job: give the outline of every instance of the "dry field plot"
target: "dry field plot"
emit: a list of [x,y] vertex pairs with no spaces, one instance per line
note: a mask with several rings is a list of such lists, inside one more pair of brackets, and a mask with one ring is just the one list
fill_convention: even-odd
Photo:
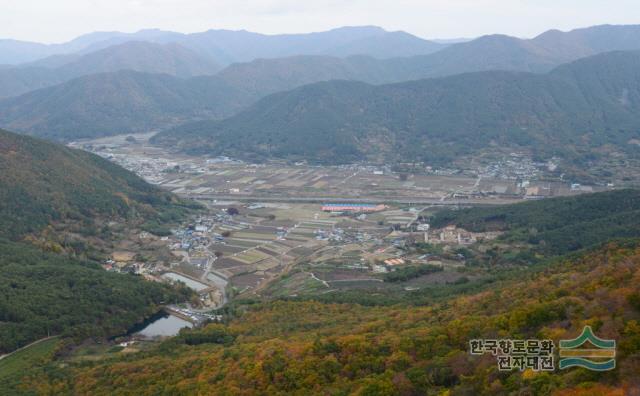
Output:
[[258,251],[264,253],[271,256],[278,256],[283,253],[275,250],[276,249],[270,248],[268,247],[272,245],[264,245],[255,249]]
[[266,271],[270,270],[279,266],[279,261],[274,259],[270,259],[261,262],[255,265],[255,269],[259,271]]
[[226,269],[238,267],[247,265],[244,263],[236,260],[232,258],[225,257],[221,257],[223,258],[218,259],[213,263],[213,267],[216,269]]
[[284,254],[290,250],[290,247],[284,244],[279,243],[279,241],[266,245],[264,245],[260,248],[271,252],[276,255],[280,254]]
[[259,240],[268,241],[275,240],[278,236],[274,233],[264,233],[243,231],[233,233],[234,240],[240,239],[255,240]]
[[231,246],[234,247],[239,247],[244,248],[246,249],[255,247],[261,245],[261,242],[254,242],[245,240],[241,240],[232,238],[227,238],[226,240],[226,244]]
[[278,183],[278,186],[283,187],[301,187],[305,185],[307,183],[303,180],[288,179]]
[[293,235],[297,237],[298,236],[313,237],[315,236],[315,230],[317,229],[307,228],[298,227],[295,229],[290,231],[288,235],[288,236],[292,236]]
[[308,238],[301,234],[296,234],[298,235],[289,235],[285,238],[293,243],[294,241],[294,246],[300,245],[301,244],[305,244],[311,241],[315,242],[315,238]]
[[311,254],[313,251],[313,249],[306,247],[297,247],[288,252],[292,255],[297,256],[305,256]]
[[244,250],[246,248],[229,246],[230,245],[215,244],[217,245],[212,245],[210,250],[215,252],[216,251],[222,252],[224,254],[231,254],[238,253]]
[[253,273],[251,274],[245,274],[234,277],[231,281],[233,285],[242,290],[248,288],[254,288],[258,286],[262,281],[266,279],[265,274],[261,275]]
[[254,249],[252,250],[246,251],[242,253],[236,254],[233,258],[245,264],[253,264],[262,260],[264,260],[272,257],[272,256]]

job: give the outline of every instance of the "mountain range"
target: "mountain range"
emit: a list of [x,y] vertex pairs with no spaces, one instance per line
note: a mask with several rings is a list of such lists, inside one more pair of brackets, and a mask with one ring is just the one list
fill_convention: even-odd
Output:
[[63,44],[46,45],[12,40],[0,40],[0,64],[14,64],[30,62],[57,54],[86,53],[131,41],[142,41],[165,44],[174,43],[184,46],[223,65],[239,62],[244,62],[259,58],[271,58],[307,54],[342,56],[364,54],[382,58],[429,54],[447,46],[445,45],[425,40],[404,32],[389,32],[374,26],[361,26],[359,27],[344,27],[318,33],[268,35],[239,30],[210,30],[198,33],[186,34],[152,29],[139,31],[135,33],[103,32],[92,33]]
[[637,151],[636,141],[640,127],[640,51],[623,51],[601,54],[561,66],[546,74],[500,71],[470,73],[447,77],[376,86],[354,81],[333,81],[313,84],[268,96],[235,116],[219,121],[203,121],[186,124],[156,135],[152,141],[194,153],[223,154],[247,159],[284,158],[329,163],[341,163],[366,160],[376,162],[416,160],[433,163],[448,162],[460,156],[491,147],[527,148],[542,156],[558,155],[580,157],[577,153],[611,144],[620,150]]
[[[260,59],[265,66],[265,60],[274,59],[279,67],[287,68],[287,57],[295,64],[297,55],[327,56],[345,58],[354,55],[366,55],[382,61],[377,67],[386,69],[383,82],[392,82],[486,70],[509,70],[545,72],[561,64],[605,51],[639,49],[640,30],[637,25],[623,26],[604,25],[567,32],[549,31],[533,39],[527,40],[501,35],[485,36],[471,41],[440,44],[420,39],[403,32],[387,32],[377,27],[341,28],[326,32],[298,35],[282,35],[270,36],[242,31],[213,30],[189,35],[151,30],[131,34],[117,33],[95,33],[63,45],[53,46],[60,53],[16,66],[6,66],[0,69],[0,97],[14,96],[88,74],[129,69],[143,72],[166,73],[181,77],[211,74],[233,63],[245,63]],[[361,81],[377,83],[366,79],[366,68]]]
[[[83,75],[124,70],[131,70],[153,73],[165,73],[180,77],[213,74],[231,63],[248,62],[257,59],[287,57],[299,55],[318,55],[343,57],[360,54],[384,58],[429,54],[447,46],[421,39],[404,32],[388,32],[376,27],[352,27],[317,33],[293,35],[265,35],[243,31],[212,30],[188,35],[154,30],[146,30],[131,34],[119,33],[94,33],[63,44],[45,46],[40,44],[0,40],[0,65],[4,55],[6,64],[16,59],[31,59],[16,65],[4,65],[0,70],[0,98],[15,96],[37,89],[57,84]],[[43,57],[28,56],[39,47]],[[23,47],[25,52],[23,56],[12,56]]]
[[[640,48],[640,28],[636,26],[608,26],[604,25],[567,32],[550,31],[528,41],[505,36],[489,36],[450,45],[432,54],[380,59],[372,56],[358,55],[344,57],[321,55],[302,55],[274,58],[269,56],[285,55],[313,47],[309,42],[333,43],[361,42],[365,37],[376,37],[375,41],[383,43],[396,36],[377,28],[347,28],[309,35],[269,36],[216,31],[190,36],[195,42],[206,37],[252,37],[274,42],[292,43],[287,53],[265,44],[263,51],[271,48],[273,52],[263,58],[230,65],[217,72],[223,63],[217,63],[204,51],[169,38],[183,36],[159,31],[144,31],[137,34],[98,35],[89,48],[76,53],[46,58],[21,67],[5,67],[0,69],[0,96],[11,96],[20,92],[26,93],[0,101],[0,125],[13,130],[62,140],[169,128],[179,123],[210,118],[220,119],[232,116],[267,95],[318,82],[338,79],[360,81],[372,84],[385,84],[485,70],[527,71],[542,74],[568,61],[609,50],[624,50]],[[134,36],[150,41],[130,42]],[[211,92],[202,93],[201,87],[213,87]],[[141,73],[123,73],[127,69]],[[122,109],[135,109],[135,114]],[[104,72],[116,72],[107,77]]]
[[[86,75],[51,87],[37,90],[0,101],[0,124],[9,129],[63,141],[89,137],[167,128],[178,123],[198,119],[221,119],[232,115],[270,94],[291,89],[311,83],[336,79],[357,80],[379,83],[402,80],[402,69],[391,63],[364,56],[341,58],[321,56],[298,56],[289,58],[262,60],[231,65],[216,75],[184,79],[169,75],[124,71]],[[26,80],[37,84],[37,79]]]

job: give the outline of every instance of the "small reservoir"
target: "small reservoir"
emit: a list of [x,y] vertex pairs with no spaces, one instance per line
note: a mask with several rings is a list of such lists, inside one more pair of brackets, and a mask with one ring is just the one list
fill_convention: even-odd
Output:
[[134,334],[148,338],[176,336],[182,328],[192,328],[193,324],[192,323],[173,315],[166,314],[161,316],[149,323],[141,330]]

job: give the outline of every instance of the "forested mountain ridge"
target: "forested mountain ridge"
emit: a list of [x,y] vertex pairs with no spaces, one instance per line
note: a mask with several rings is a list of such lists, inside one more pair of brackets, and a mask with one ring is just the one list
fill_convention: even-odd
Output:
[[[63,75],[74,77],[91,74],[129,70],[152,73],[168,74],[179,77],[189,77],[214,74],[221,69],[215,62],[187,48],[175,43],[159,44],[141,41],[130,41],[83,55],[69,55],[66,62],[60,57],[55,61],[62,64],[57,68]],[[36,65],[46,64],[44,60]]]
[[406,77],[414,79],[445,76],[476,71],[503,70],[542,73],[547,72],[560,65],[605,52],[618,51],[640,50],[640,25],[600,25],[563,32],[558,30],[551,30],[531,39],[521,39],[499,34],[483,36],[467,42],[452,45],[431,55],[414,57],[410,64],[410,71]]
[[182,125],[154,137],[154,141],[195,153],[222,154],[254,160],[269,158],[305,159],[313,162],[340,163],[359,161],[378,161],[414,160],[432,163],[446,163],[458,157],[494,146],[527,149],[540,156],[561,155],[570,159],[582,157],[584,153],[606,144],[628,152],[638,151],[630,141],[638,137],[640,129],[640,51],[625,51],[601,54],[562,66],[545,75],[527,73],[492,71],[378,86],[358,82],[336,81],[314,84],[266,97],[239,114],[221,121],[204,121]]
[[176,43],[162,44],[134,41],[116,45],[83,55],[74,54],[62,55],[19,67],[11,67],[0,71],[0,98],[17,96],[38,89],[56,85],[82,76],[126,70],[150,73],[167,74],[181,78],[203,75],[211,75],[220,70],[220,66],[213,61],[196,53]]
[[75,139],[147,131],[180,123],[188,120],[206,118],[219,118],[249,103],[246,94],[217,78],[199,77],[184,80],[173,76],[126,71],[103,73],[81,77],[62,84],[28,93],[18,97],[6,99],[0,102],[0,126],[54,140],[71,141]]
[[0,237],[18,240],[29,234],[37,234],[48,225],[56,223],[63,224],[67,222],[91,228],[100,219],[117,219],[136,222],[160,222],[180,219],[189,209],[189,204],[181,201],[171,194],[150,185],[134,174],[108,161],[88,152],[68,148],[37,139],[0,130],[0,217]]
[[[640,274],[640,252],[637,242],[610,245],[573,258],[563,259],[545,268],[529,272],[495,285],[489,290],[425,307],[364,307],[356,305],[289,302],[279,302],[257,305],[228,325],[211,325],[201,330],[187,331],[149,352],[113,360],[55,369],[53,365],[32,371],[30,379],[23,379],[26,388],[79,394],[111,394],[124,386],[138,394],[147,395],[165,392],[178,395],[199,393],[238,394],[301,394],[324,393],[349,394],[438,394],[449,391],[453,394],[490,394],[502,395],[525,391],[539,395],[562,394],[620,394],[640,386],[634,373],[639,369],[636,357],[640,351],[640,292],[637,287]],[[572,368],[549,373],[525,371],[498,372],[496,359],[489,354],[479,357],[469,355],[469,340],[481,338],[544,339],[570,339],[579,335],[585,325],[591,325],[601,338],[616,340],[616,370],[602,373]]]

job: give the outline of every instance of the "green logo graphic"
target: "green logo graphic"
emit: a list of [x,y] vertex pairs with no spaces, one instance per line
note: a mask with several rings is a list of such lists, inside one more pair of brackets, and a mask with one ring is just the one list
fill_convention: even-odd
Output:
[[[581,334],[577,338],[570,340],[560,340],[560,355],[559,368],[562,369],[573,367],[582,367],[596,371],[605,371],[614,369],[616,365],[615,360],[616,349],[615,351],[616,344],[615,340],[604,340],[595,336],[590,326],[585,326]],[[595,348],[582,348],[587,341]]]

